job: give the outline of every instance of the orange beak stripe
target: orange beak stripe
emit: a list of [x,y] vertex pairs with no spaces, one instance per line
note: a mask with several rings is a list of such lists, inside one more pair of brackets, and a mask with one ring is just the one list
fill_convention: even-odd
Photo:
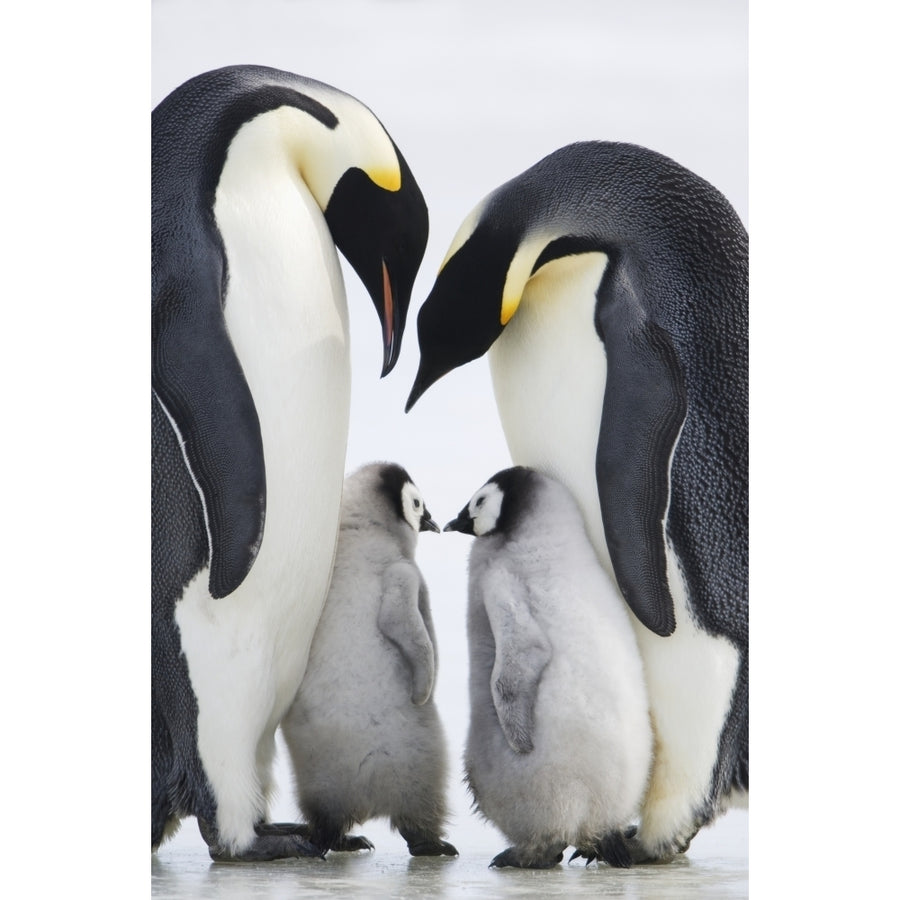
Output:
[[384,340],[385,346],[390,347],[393,342],[393,299],[391,285],[388,270],[385,261],[382,261],[383,275],[384,324]]

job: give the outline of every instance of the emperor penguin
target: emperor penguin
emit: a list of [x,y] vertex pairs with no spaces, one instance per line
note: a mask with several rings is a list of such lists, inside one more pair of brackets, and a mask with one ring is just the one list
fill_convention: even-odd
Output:
[[477,535],[469,559],[468,635],[470,660],[470,724],[465,753],[466,780],[480,812],[515,844],[494,858],[492,866],[547,868],[558,863],[567,845],[589,861],[600,858],[619,868],[632,865],[624,834],[637,818],[649,775],[653,742],[641,658],[625,607],[609,574],[601,567],[585,531],[581,513],[570,492],[557,481],[528,468],[515,467],[496,473],[444,529]]
[[748,236],[733,208],[713,186],[671,159],[643,147],[623,143],[581,142],[558,149],[487,196],[460,227],[417,320],[421,360],[406,410],[441,376],[488,351],[494,394],[512,461],[558,478],[576,496],[598,557],[628,603],[645,666],[656,745],[654,766],[632,849],[635,860],[666,860],[686,850],[693,835],[731,805],[745,805],[749,783],[748,726]]
[[440,531],[406,469],[394,463],[372,463],[359,469],[345,480],[336,558],[331,586],[311,647],[306,674],[281,727],[293,766],[299,805],[309,825],[309,841],[323,851],[372,849],[367,838],[346,834],[351,826],[385,815],[406,841],[412,856],[457,855],[455,847],[441,839],[447,815],[446,797],[447,755],[444,733],[433,698],[437,669],[437,647],[426,585],[414,558],[419,531]]
[[191,78],[158,103],[152,119],[152,848],[172,834],[183,817],[195,816],[213,859],[256,860],[320,853],[296,830],[267,823],[276,727],[297,692],[327,589],[335,550],[349,418],[350,379],[347,302],[336,247],[344,254],[375,301],[384,345],[383,376],[391,370],[399,352],[411,290],[427,242],[427,207],[407,163],[379,120],[363,103],[329,85],[275,69],[249,65],[223,68]]

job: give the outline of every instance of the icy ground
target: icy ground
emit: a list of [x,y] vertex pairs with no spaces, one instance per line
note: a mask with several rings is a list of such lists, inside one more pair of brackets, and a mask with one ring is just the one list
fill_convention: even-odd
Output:
[[190,898],[224,898],[266,900],[293,900],[297,897],[424,898],[490,898],[552,896],[583,896],[677,900],[748,898],[748,812],[734,809],[696,837],[687,855],[667,865],[643,866],[622,870],[574,861],[547,871],[490,870],[491,858],[506,846],[501,836],[466,813],[449,829],[448,836],[461,853],[457,858],[411,858],[401,838],[380,821],[355,831],[370,837],[377,849],[357,854],[329,854],[326,860],[293,860],[243,865],[212,863],[193,820],[187,821],[174,841],[162,847],[152,861],[152,897],[161,900],[186,900]]

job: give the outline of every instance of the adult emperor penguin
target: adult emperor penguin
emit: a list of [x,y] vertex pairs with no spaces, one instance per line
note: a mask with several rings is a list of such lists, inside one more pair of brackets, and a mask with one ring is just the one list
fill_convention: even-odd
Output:
[[470,660],[470,723],[465,752],[466,780],[479,811],[515,844],[494,858],[492,866],[547,868],[558,863],[567,845],[587,859],[601,858],[618,868],[632,865],[624,834],[637,816],[649,776],[653,741],[641,659],[627,611],[610,576],[600,565],[584,528],[582,515],[570,492],[559,482],[530,468],[516,467],[495,474],[444,529],[477,535],[469,559],[468,635]]
[[628,143],[584,142],[563,147],[488,195],[461,226],[417,321],[422,359],[406,410],[441,376],[489,350],[494,392],[512,460],[558,478],[572,491],[581,507],[594,547],[631,609],[645,666],[656,741],[655,764],[633,848],[635,858],[663,860],[685,850],[694,834],[732,804],[746,802],[748,787],[748,234],[728,202],[708,183],[663,155]]
[[308,649],[326,595],[335,549],[348,427],[350,375],[346,300],[336,246],[341,250],[371,294],[381,321],[386,375],[397,359],[412,285],[427,241],[427,210],[421,193],[401,154],[377,118],[355,98],[318,81],[259,66],[235,66],[204,73],[180,85],[152,113],[152,839],[154,850],[188,814],[196,816],[213,859],[252,860],[321,853],[304,840],[300,829],[266,824],[275,732],[303,677]]
[[420,531],[440,531],[406,469],[394,463],[371,463],[346,478],[334,575],[311,648],[307,672],[281,728],[292,759],[300,807],[310,827],[309,840],[321,849],[351,850],[372,848],[366,838],[346,835],[350,826],[384,815],[403,837],[412,856],[456,855],[456,848],[442,839],[446,816],[447,753],[443,729],[433,700],[437,666],[437,647],[425,581],[415,562],[415,548]]

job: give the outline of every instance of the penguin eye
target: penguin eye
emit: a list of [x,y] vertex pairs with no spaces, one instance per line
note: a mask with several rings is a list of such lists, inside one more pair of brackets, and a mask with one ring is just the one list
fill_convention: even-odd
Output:
[[413,505],[416,510],[418,510],[420,506],[420,502],[417,498],[413,500]]
[[477,499],[475,504],[476,508],[479,508],[483,505],[484,501],[484,497],[482,496]]

